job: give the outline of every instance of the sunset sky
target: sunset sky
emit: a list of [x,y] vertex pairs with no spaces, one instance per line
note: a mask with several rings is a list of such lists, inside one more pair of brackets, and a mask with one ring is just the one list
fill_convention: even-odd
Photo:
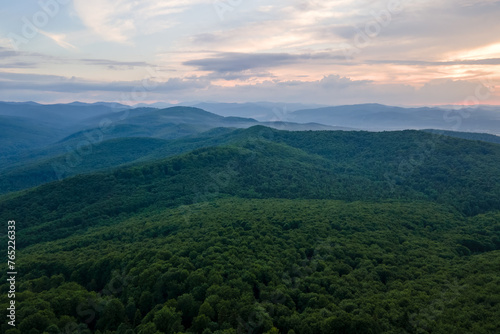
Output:
[[488,0],[367,0],[307,1],[219,0],[215,1],[195,0],[152,1],[147,0],[43,0],[27,2],[15,1],[4,2],[0,10],[0,101],[35,101],[43,103],[82,101],[116,101],[121,103],[203,101],[238,102],[262,101],[315,103],[332,105],[374,102],[395,105],[480,104],[500,104],[500,1]]

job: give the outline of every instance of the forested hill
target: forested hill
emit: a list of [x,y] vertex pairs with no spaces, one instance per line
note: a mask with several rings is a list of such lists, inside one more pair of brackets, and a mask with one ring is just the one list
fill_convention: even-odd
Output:
[[[19,267],[17,302],[18,327],[13,329],[2,323],[0,330],[5,334],[44,333],[141,334],[184,333],[219,334],[444,333],[495,333],[499,331],[500,293],[500,224],[500,145],[455,138],[419,131],[379,132],[281,131],[259,126],[231,131],[215,131],[208,146],[166,158],[104,172],[81,175],[0,197],[0,220],[16,220],[16,242]],[[7,308],[6,292],[9,288],[6,282],[1,285],[0,307]],[[190,138],[196,146],[201,138]]]
[[2,220],[14,215],[25,222],[27,235],[20,241],[20,245],[32,244],[39,240],[58,238],[82,227],[101,224],[102,221],[112,221],[112,217],[140,212],[146,210],[187,205],[225,196],[237,196],[245,198],[331,199],[352,201],[411,200],[425,200],[445,204],[465,215],[469,216],[500,209],[500,146],[482,142],[474,142],[415,131],[373,133],[367,132],[296,132],[278,131],[263,127],[254,127],[246,130],[238,130],[227,135],[227,145],[200,149],[164,160],[108,172],[79,176],[6,197],[0,203]]
[[471,140],[484,141],[493,143],[500,144],[500,136],[485,133],[463,132],[450,131],[440,130],[428,129],[424,131],[440,135],[444,135],[457,138],[461,138]]
[[[190,146],[189,142],[215,136],[214,130],[223,128],[229,131],[236,128],[248,128],[259,124],[283,130],[350,130],[346,128],[310,123],[300,124],[278,121],[259,122],[253,119],[238,117],[224,117],[193,107],[173,107],[164,109],[146,108],[130,109],[120,105],[101,104],[89,105],[78,103],[63,105],[44,106],[36,104],[0,103],[0,176],[0,194],[25,189],[78,174],[92,172],[138,162],[142,162],[181,153],[199,147],[210,146],[213,138],[208,138],[208,142]],[[135,149],[144,146],[144,154]],[[165,141],[162,146],[160,139]]]

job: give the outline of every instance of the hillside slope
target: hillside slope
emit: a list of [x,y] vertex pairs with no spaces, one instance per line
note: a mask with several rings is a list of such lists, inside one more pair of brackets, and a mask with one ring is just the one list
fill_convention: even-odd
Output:
[[53,125],[20,117],[10,116],[0,116],[0,156],[2,156],[2,160],[6,159],[10,156],[16,155],[21,151],[28,149],[38,148],[51,143],[56,140],[63,132],[59,130]]
[[[233,334],[247,332],[263,334],[282,333],[320,334],[343,333],[451,333],[455,332],[494,333],[500,329],[498,314],[500,308],[498,275],[500,240],[499,213],[467,218],[442,206],[427,202],[403,203],[399,202],[371,203],[318,200],[246,199],[228,198],[185,207],[145,212],[128,218],[118,217],[116,225],[91,228],[53,242],[40,242],[19,252],[23,270],[18,302],[19,332],[11,331],[2,323],[2,333],[27,333],[33,329],[50,332],[78,330],[88,333],[124,333],[132,328],[137,333],[196,333]],[[0,305],[6,307],[3,295]]]
[[[0,219],[16,216],[25,223],[24,235],[19,245],[28,245],[47,238],[51,240],[71,234],[76,230],[113,221],[113,217],[159,208],[171,207],[207,201],[222,196],[238,196],[247,198],[332,199],[352,201],[364,200],[377,201],[390,199],[407,200],[427,200],[447,205],[468,216],[500,209],[500,145],[443,137],[436,138],[429,152],[420,152],[422,144],[434,139],[433,135],[424,132],[412,131],[379,133],[359,132],[294,132],[278,131],[263,127],[255,127],[245,130],[238,130],[229,134],[230,145],[204,148],[168,159],[102,173],[78,176],[5,197],[0,203]],[[423,160],[417,164],[415,159],[421,155]]]
[[[260,123],[253,119],[237,117],[223,117],[197,108],[187,107],[173,107],[164,109],[144,108],[129,109],[119,105],[115,107],[105,103],[91,104],[74,103],[66,105],[11,104],[0,103],[0,115],[19,111],[25,118],[6,116],[0,116],[0,127],[4,129],[0,137],[0,156],[0,175],[5,173],[14,174],[20,169],[28,169],[42,176],[38,183],[28,183],[32,185],[41,184],[52,179],[42,170],[37,170],[38,166],[46,164],[49,159],[54,161],[65,159],[69,152],[86,152],[106,141],[114,139],[136,137],[172,140],[197,135],[220,127],[231,128],[247,128],[260,124],[273,128],[298,131],[317,130],[350,130],[345,128],[339,128],[313,123],[301,124],[286,122],[270,122]],[[23,189],[11,187],[7,190],[0,190],[0,193]],[[11,110],[3,105],[16,107]]]
[[[500,331],[500,281],[497,274],[500,263],[500,145],[414,131],[373,133],[367,132],[287,132],[259,126],[246,129],[215,129],[203,136],[180,139],[174,149],[161,140],[139,139],[130,159],[150,144],[152,154],[205,145],[210,141],[211,146],[155,161],[70,178],[0,197],[0,221],[16,220],[16,244],[20,275],[16,303],[19,328],[12,329],[3,323],[0,328],[6,334],[79,332],[97,334],[150,333],[255,334],[408,333],[494,333]],[[8,285],[5,272],[0,275],[0,306],[6,308]],[[122,145],[122,139],[102,143]]]

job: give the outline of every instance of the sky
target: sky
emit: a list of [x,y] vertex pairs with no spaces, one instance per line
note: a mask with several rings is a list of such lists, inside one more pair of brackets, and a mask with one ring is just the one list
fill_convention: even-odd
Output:
[[500,105],[500,1],[488,0],[309,0],[207,0],[42,0],[4,2],[0,8],[0,101],[34,101],[42,103],[90,102],[105,101],[128,104],[162,102],[175,103],[192,101],[249,102],[257,101],[311,103],[334,105],[364,103],[380,103],[392,105],[416,105],[481,104]]

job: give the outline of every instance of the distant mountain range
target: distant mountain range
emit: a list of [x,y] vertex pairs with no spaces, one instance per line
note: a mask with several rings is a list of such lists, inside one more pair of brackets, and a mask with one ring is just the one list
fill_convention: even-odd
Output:
[[315,122],[330,125],[335,125],[374,131],[379,131],[413,129],[431,129],[451,130],[463,132],[481,132],[493,134],[500,134],[500,107],[495,108],[490,106],[486,107],[455,109],[457,108],[409,108],[395,107],[376,104],[363,104],[357,105],[330,107],[315,109],[299,110],[288,114],[287,121],[296,122]]
[[[212,142],[200,141],[196,138],[206,138],[202,133],[218,128],[235,129],[262,125],[276,129],[301,131],[308,130],[349,130],[351,129],[312,123],[303,124],[279,121],[260,122],[251,118],[221,116],[198,108],[178,106],[165,109],[147,108],[132,108],[121,104],[105,103],[89,104],[78,102],[68,104],[44,105],[31,102],[25,103],[14,103],[0,102],[0,157],[0,177],[1,193],[23,189],[69,176],[166,156],[213,144]],[[81,163],[75,157],[92,150],[92,158],[87,158]],[[171,142],[181,138],[186,138],[179,141]],[[70,157],[74,160],[68,164]]]
[[184,103],[183,105],[196,107],[223,116],[235,116],[255,119],[261,122],[272,121],[299,123],[316,123],[345,128],[373,131],[402,130],[409,129],[435,129],[464,132],[477,132],[495,134],[500,134],[500,107],[487,105],[475,107],[444,106],[434,107],[420,107],[410,108],[371,104],[348,105],[342,106],[330,106],[295,104],[262,102],[252,103],[196,103]]
[[[300,110],[321,108],[327,106],[285,103],[255,102],[257,103],[198,103],[192,106],[194,106],[216,114],[224,116],[236,116],[252,118],[261,121],[288,121],[287,114]],[[309,121],[305,121],[304,123],[309,123]]]
[[[198,108],[178,106],[166,109],[148,108],[136,108],[116,103],[96,103],[90,104],[78,102],[67,104],[43,105],[32,102],[22,103],[0,102],[0,125],[4,130],[0,135],[0,139],[3,143],[0,153],[4,158],[11,154],[19,154],[21,150],[26,149],[37,148],[76,137],[83,131],[90,131],[100,127],[101,122],[113,124],[113,129],[108,135],[107,139],[111,138],[136,136],[169,139],[202,132],[218,127],[224,127],[245,128],[260,124],[286,130],[329,130],[350,129],[341,127],[329,126],[318,124],[297,124],[277,119],[274,123],[271,119],[263,123],[251,118],[241,117],[224,117]],[[15,145],[10,143],[15,140]]]
[[492,135],[500,132],[500,112],[493,107],[461,110],[462,114],[437,108],[403,108],[372,104],[304,109],[305,105],[295,104],[291,105],[265,102],[240,104],[230,103],[198,103],[194,106],[175,106],[163,109],[148,107],[132,107],[116,103],[103,102],[90,104],[77,102],[67,104],[43,105],[32,102],[20,103],[0,102],[0,193],[19,190],[74,175],[112,168],[119,166],[145,162],[190,151],[194,149],[231,143],[233,129],[244,129],[259,125],[281,130],[298,131],[368,130],[372,131],[414,129],[420,129],[448,136],[500,144],[500,137]]

